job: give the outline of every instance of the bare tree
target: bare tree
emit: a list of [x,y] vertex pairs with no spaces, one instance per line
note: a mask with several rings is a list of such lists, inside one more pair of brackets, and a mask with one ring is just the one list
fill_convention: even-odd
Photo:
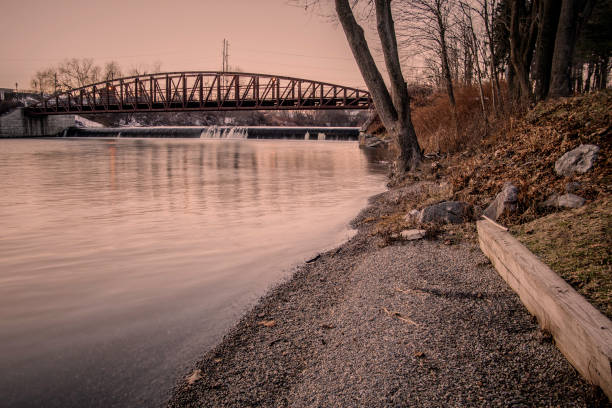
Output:
[[533,94],[531,89],[530,78],[530,72],[537,32],[538,12],[539,1],[511,0],[510,9],[509,35],[510,49],[510,60],[513,71],[513,77],[510,85],[513,92],[513,98],[515,102],[522,106],[527,105],[532,99]]
[[53,68],[48,68],[37,71],[31,81],[31,85],[33,89],[37,90],[44,94],[49,94],[55,92],[56,83],[56,70]]
[[495,112],[499,112],[502,108],[502,102],[500,85],[499,81],[498,62],[496,58],[494,33],[495,15],[495,11],[497,7],[497,0],[476,0],[478,5],[477,11],[483,22],[489,49],[489,62],[488,62],[490,77],[492,83],[491,90],[493,106]]
[[122,71],[119,64],[115,61],[110,61],[105,64],[104,68],[103,79],[107,81],[111,81],[122,76]]
[[162,65],[161,61],[156,61],[151,64],[139,64],[132,66],[128,72],[128,75],[132,76],[136,76],[153,74],[161,72],[161,67]]
[[451,22],[451,16],[455,10],[454,0],[409,0],[401,3],[398,7],[398,11],[402,23],[401,30],[404,31],[404,36],[408,36],[421,47],[437,55],[440,59],[440,69],[449,99],[454,123],[457,124],[456,107],[451,67],[451,56],[454,60],[455,76],[458,77],[458,51],[455,46],[451,53],[449,49],[449,33]]
[[486,125],[488,126],[488,124],[483,85],[483,75],[480,64],[479,54],[482,51],[477,38],[472,16],[473,10],[472,6],[464,1],[460,1],[460,7],[465,19],[461,22],[468,37],[470,37],[470,41],[466,41],[466,49],[469,49],[474,59],[474,64],[476,68],[477,77],[479,88],[479,94],[481,102],[481,106],[484,120]]
[[389,77],[390,85],[388,89],[376,65],[366,41],[363,28],[358,24],[348,0],[335,0],[336,13],[340,21],[353,54],[364,80],[371,94],[376,110],[388,132],[392,135],[399,149],[399,153],[396,163],[396,171],[401,174],[408,170],[416,169],[422,160],[422,154],[411,119],[410,100],[406,83],[401,70],[394,24],[391,8],[391,0],[375,0],[375,6],[378,35],[381,43],[385,64]]
[[101,72],[101,68],[95,64],[93,59],[88,58],[79,59],[75,58],[64,60],[57,69],[57,80],[60,88],[67,89],[78,88],[99,81]]

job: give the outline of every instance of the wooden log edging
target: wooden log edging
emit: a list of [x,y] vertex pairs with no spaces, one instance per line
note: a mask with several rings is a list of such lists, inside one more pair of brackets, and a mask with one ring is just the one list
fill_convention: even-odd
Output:
[[501,276],[518,295],[531,314],[536,316],[541,327],[551,333],[557,347],[584,378],[592,384],[599,386],[612,401],[612,322],[600,312],[558,275],[540,260],[508,232],[499,228],[486,219],[476,222],[481,250],[491,261]]

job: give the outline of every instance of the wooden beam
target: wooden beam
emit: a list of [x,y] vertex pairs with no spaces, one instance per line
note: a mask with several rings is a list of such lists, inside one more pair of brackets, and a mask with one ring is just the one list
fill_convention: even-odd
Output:
[[537,317],[541,327],[551,333],[558,348],[587,381],[600,386],[608,398],[612,399],[612,322],[594,307],[558,275],[547,266],[509,233],[497,227],[487,220],[477,221],[478,234],[481,249],[489,258],[501,276],[518,295],[523,303],[531,313]]

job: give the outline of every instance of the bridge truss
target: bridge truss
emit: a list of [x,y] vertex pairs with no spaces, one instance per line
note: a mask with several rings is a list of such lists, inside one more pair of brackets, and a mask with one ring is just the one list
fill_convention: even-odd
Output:
[[370,95],[367,91],[321,82],[289,77],[238,72],[228,73],[203,71],[201,72],[177,72],[135,76],[101,82],[55,94],[34,105],[27,108],[28,113],[35,115],[46,115],[76,113],[168,112],[173,111],[272,110],[349,109],[368,109],[373,106]]

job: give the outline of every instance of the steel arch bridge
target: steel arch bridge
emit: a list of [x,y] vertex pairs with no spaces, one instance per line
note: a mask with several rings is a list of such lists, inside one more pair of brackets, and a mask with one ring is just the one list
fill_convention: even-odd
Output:
[[270,110],[356,109],[370,109],[373,105],[368,91],[322,82],[282,76],[250,73],[202,71],[190,72],[174,72],[126,77],[97,83],[55,94],[26,109],[30,115],[56,115],[74,113],[114,113],[192,111]]

